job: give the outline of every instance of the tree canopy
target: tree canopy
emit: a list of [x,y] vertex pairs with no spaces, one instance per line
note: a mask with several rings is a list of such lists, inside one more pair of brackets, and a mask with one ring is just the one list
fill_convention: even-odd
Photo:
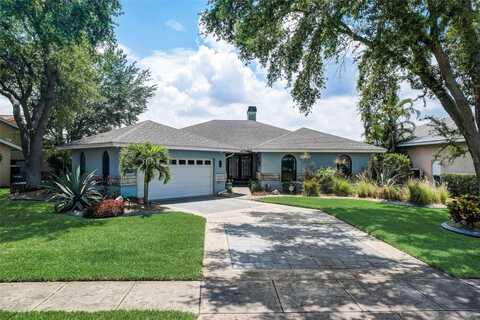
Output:
[[55,107],[50,117],[48,128],[48,138],[57,145],[101,132],[104,132],[123,125],[131,125],[137,121],[140,114],[146,110],[148,99],[153,96],[155,85],[149,85],[150,80],[150,71],[140,68],[136,62],[129,62],[125,53],[115,45],[111,45],[98,55],[97,61],[93,65],[96,75],[96,90],[95,94],[81,96],[83,99],[77,107],[73,107],[70,103],[67,108],[62,104]]
[[118,0],[86,0],[64,1],[26,0],[0,0],[0,94],[8,98],[13,107],[13,113],[20,130],[22,148],[25,159],[25,168],[28,186],[36,186],[40,185],[43,154],[43,142],[50,113],[55,105],[76,105],[84,95],[95,94],[95,73],[92,67],[96,49],[114,40],[114,17],[120,15],[120,4]]
[[[234,44],[245,61],[256,59],[268,70],[268,79],[270,84],[281,78],[287,79],[294,100],[302,112],[309,113],[325,85],[325,65],[331,61],[338,61],[350,53],[358,61],[361,81],[396,77],[400,81],[408,81],[412,88],[422,90],[425,97],[435,97],[453,120],[464,137],[472,156],[477,174],[480,179],[480,31],[478,25],[480,14],[480,2],[469,0],[393,0],[389,1],[369,0],[350,1],[342,0],[210,0],[209,7],[202,15],[202,22],[207,33],[212,33],[219,38]],[[365,78],[367,70],[370,74]]]

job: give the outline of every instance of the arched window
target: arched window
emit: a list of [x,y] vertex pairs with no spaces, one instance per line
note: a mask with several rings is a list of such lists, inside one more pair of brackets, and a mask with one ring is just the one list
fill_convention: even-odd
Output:
[[296,181],[297,177],[297,173],[296,158],[292,155],[286,155],[282,158],[281,165],[281,178],[282,182],[285,182]]
[[81,175],[85,174],[86,170],[86,159],[85,154],[86,153],[82,152],[80,154],[80,173]]
[[102,159],[102,177],[105,179],[109,177],[110,175],[110,159],[108,151],[104,151]]
[[336,163],[337,167],[337,171],[344,176],[348,177],[351,176],[352,172],[352,160],[350,156],[346,155],[341,155],[337,157]]

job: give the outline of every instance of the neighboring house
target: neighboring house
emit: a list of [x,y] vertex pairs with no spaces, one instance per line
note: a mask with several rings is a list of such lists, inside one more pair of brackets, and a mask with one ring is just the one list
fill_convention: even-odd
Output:
[[[400,150],[406,152],[410,157],[414,169],[419,169],[424,176],[430,180],[435,176],[439,176],[442,174],[475,174],[473,161],[469,153],[462,157],[458,157],[453,161],[448,161],[446,151],[439,155],[437,154],[446,143],[446,138],[435,134],[431,125],[427,124],[416,127],[414,134],[415,138],[399,145]],[[445,121],[450,128],[455,128],[454,121],[449,118]],[[458,137],[457,142],[465,146],[465,139],[462,137]]]
[[225,190],[225,183],[228,178],[236,184],[245,184],[254,179],[260,181],[262,185],[274,189],[280,189],[283,182],[301,181],[307,166],[311,169],[340,166],[348,173],[355,174],[367,168],[371,154],[384,152],[384,149],[306,128],[291,131],[265,124],[256,121],[256,107],[248,107],[248,120],[215,120],[180,129],[176,129],[151,121],[142,122],[135,125],[84,138],[61,148],[72,150],[72,167],[80,167],[82,172],[96,171],[100,180],[107,184],[116,184],[119,193],[125,196],[143,197],[143,177],[133,172],[125,177],[120,177],[119,168],[119,156],[120,148],[130,143],[150,142],[167,147],[170,153],[170,168],[172,175],[171,181],[165,185],[157,180],[153,180],[150,190],[150,199],[162,199],[193,196],[211,195]]
[[0,115],[0,187],[5,187],[10,186],[12,176],[20,173],[21,164],[23,161],[23,155],[21,151],[21,147],[19,129],[12,116]]

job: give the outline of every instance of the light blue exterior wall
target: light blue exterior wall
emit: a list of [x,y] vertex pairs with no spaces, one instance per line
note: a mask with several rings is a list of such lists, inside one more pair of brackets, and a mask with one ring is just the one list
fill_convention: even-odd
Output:
[[80,156],[81,152],[84,152],[86,161],[86,172],[96,171],[96,175],[102,175],[102,170],[103,152],[108,151],[110,159],[110,176],[119,176],[119,148],[91,148],[93,149],[72,150],[72,168],[75,169],[80,166]]
[[[86,172],[96,171],[96,175],[101,175],[103,154],[106,149],[109,153],[110,159],[110,175],[114,177],[120,177],[119,158],[120,148],[90,148],[92,149],[72,150],[72,168],[77,168],[80,164],[80,156],[81,152],[84,152],[86,160]],[[201,151],[169,150],[170,157],[177,159],[185,158],[186,159],[208,159],[212,160],[213,172],[213,179],[214,193],[225,191],[226,169],[225,155],[223,152]],[[130,184],[128,185],[121,185],[121,195],[125,197],[137,197],[137,189],[136,184]]]
[[[352,174],[356,174],[365,170],[368,168],[368,164],[371,154],[361,153],[310,153],[310,160],[306,161],[302,160],[301,157],[304,153],[287,153],[265,152],[261,154],[261,160],[259,172],[267,176],[276,176],[281,179],[281,160],[286,155],[292,155],[296,158],[297,168],[297,179],[303,178],[305,167],[311,166],[314,170],[325,167],[331,167],[336,168],[336,160],[339,155],[345,154],[351,157],[352,161]],[[267,184],[276,189],[281,189],[281,182],[278,178],[271,180],[265,180],[261,182],[264,187]]]

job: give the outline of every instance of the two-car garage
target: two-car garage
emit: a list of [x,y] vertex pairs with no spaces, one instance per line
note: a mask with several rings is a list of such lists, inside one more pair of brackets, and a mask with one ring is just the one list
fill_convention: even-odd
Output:
[[[213,159],[191,158],[172,158],[169,165],[171,177],[169,182],[165,184],[157,178],[152,181],[149,186],[149,199],[156,200],[177,198],[199,196],[212,195],[214,191],[213,185],[214,181],[213,168]],[[143,175],[140,171],[137,176],[137,197],[143,197],[144,192],[143,179]]]

